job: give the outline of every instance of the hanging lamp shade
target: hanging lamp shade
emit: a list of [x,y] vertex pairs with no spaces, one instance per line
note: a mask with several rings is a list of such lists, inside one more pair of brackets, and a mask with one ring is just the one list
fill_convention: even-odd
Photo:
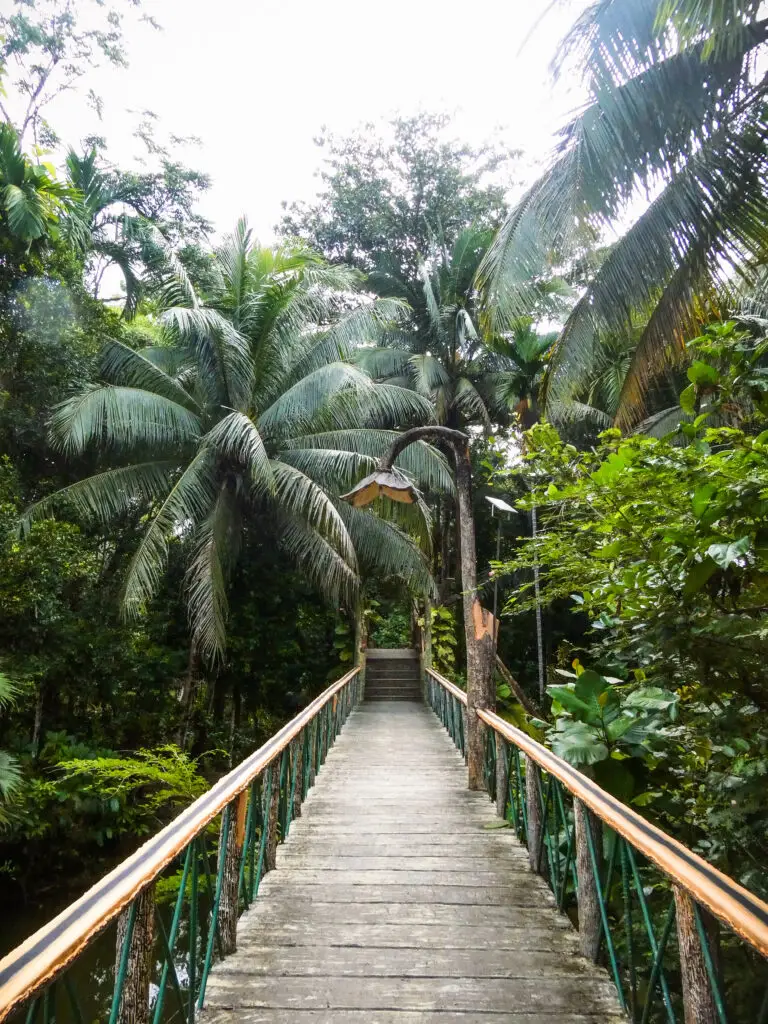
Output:
[[417,499],[417,492],[412,482],[402,474],[391,471],[378,470],[361,480],[350,492],[340,497],[357,508],[369,504],[381,495],[402,503],[415,503]]

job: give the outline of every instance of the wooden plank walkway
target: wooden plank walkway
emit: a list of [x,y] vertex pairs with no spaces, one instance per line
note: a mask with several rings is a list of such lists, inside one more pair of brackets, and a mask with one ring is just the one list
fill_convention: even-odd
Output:
[[277,870],[264,877],[256,906],[240,919],[237,953],[215,966],[208,984],[203,1024],[471,1024],[511,1022],[518,1024],[618,1024],[623,1020],[609,976],[579,956],[576,937],[566,919],[558,913],[547,885],[529,871],[527,855],[509,830],[485,830],[484,825],[495,820],[493,806],[485,795],[467,791],[465,765],[433,713],[419,702],[368,702],[352,713],[279,853]]

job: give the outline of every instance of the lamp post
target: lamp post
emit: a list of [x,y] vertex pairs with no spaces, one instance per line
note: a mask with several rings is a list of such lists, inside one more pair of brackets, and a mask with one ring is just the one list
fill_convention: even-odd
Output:
[[464,433],[443,426],[425,426],[410,429],[398,435],[374,472],[359,482],[343,499],[355,506],[366,505],[382,495],[401,502],[414,503],[418,495],[412,482],[393,466],[397,456],[412,443],[426,439],[441,440],[451,446],[455,462],[460,540],[460,557],[464,623],[467,660],[467,745],[468,787],[474,790],[484,790],[485,729],[477,714],[479,708],[494,710],[495,704],[495,690],[493,684],[493,670],[495,650],[494,637],[495,620],[483,610],[477,597],[477,582],[475,532],[471,500],[471,468],[468,439]]
[[[491,514],[494,519],[496,510],[510,513],[514,513],[515,509],[502,499],[491,496],[486,496],[486,500],[491,504],[492,510]],[[494,573],[494,594],[493,613],[494,623],[496,623],[498,616],[498,576]],[[497,531],[496,558],[497,564],[500,560],[501,534],[501,517],[499,516]],[[494,648],[496,648],[498,639],[498,628],[496,628]]]

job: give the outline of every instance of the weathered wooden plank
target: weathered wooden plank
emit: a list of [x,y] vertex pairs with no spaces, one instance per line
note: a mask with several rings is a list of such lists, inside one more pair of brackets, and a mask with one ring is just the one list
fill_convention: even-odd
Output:
[[529,886],[527,877],[522,876],[526,884],[488,886],[412,884],[360,884],[330,881],[316,885],[297,883],[290,884],[291,899],[310,902],[367,904],[416,903],[430,904],[492,906],[503,904],[510,906],[539,906],[543,903],[554,903],[550,893],[542,893]]
[[456,950],[401,948],[390,946],[288,947],[240,941],[239,948],[246,956],[226,958],[217,972],[217,978],[226,979],[227,983],[249,985],[252,978],[295,977],[434,978],[515,979],[540,979],[542,985],[560,983],[561,978],[578,978],[589,972],[589,966],[578,956],[564,956],[562,951],[485,948],[464,948],[461,957],[457,957]]
[[348,946],[427,950],[494,949],[530,953],[539,951],[571,954],[578,949],[577,939],[565,918],[558,917],[553,925],[543,925],[540,912],[534,910],[529,913],[518,912],[513,922],[505,926],[459,924],[455,922],[434,924],[372,923],[356,924],[309,920],[266,922],[263,915],[249,926],[241,928],[238,937],[240,951],[259,945],[272,946],[332,947]]
[[[449,858],[443,849],[442,855],[415,856],[411,849],[399,850],[395,855],[383,856],[348,854],[340,851],[331,855],[312,855],[311,849],[303,847],[301,851],[286,853],[277,863],[286,870],[314,871],[318,873],[359,871],[376,872],[439,872],[443,878],[451,877],[466,878],[473,871],[475,882],[479,877],[477,870],[478,859],[464,856]],[[502,880],[509,877],[509,873],[518,871],[522,865],[521,861],[509,863],[503,847],[499,846],[494,850],[487,847],[478,847],[477,852],[485,861],[482,873],[490,873],[494,880]]]
[[512,1006],[520,1013],[546,1010],[549,1014],[570,1012],[579,1007],[589,1007],[593,1012],[615,1010],[615,994],[609,982],[596,980],[594,976],[572,977],[557,976],[548,984],[540,978],[486,979],[464,977],[452,978],[391,978],[367,977],[364,983],[357,977],[272,977],[242,976],[218,970],[210,978],[208,1003],[232,1006],[239,1014],[240,1008],[267,1007],[314,1009],[352,1009],[374,1011],[393,1009],[417,1011],[442,1009],[492,1013],[508,1012]]
[[[258,910],[248,915],[248,920],[241,923],[240,936],[245,928],[258,927],[257,922],[274,923],[283,920],[291,923],[321,920],[339,924],[368,924],[389,923],[410,926],[418,924],[432,924],[445,927],[455,924],[461,927],[489,924],[499,928],[518,927],[524,911],[540,924],[545,921],[555,927],[555,920],[563,921],[562,927],[567,926],[567,919],[556,917],[554,905],[543,906],[533,903],[526,907],[515,905],[468,905],[424,903],[359,903],[355,904],[323,902],[321,894],[317,900],[275,899],[267,896],[263,899],[260,891]],[[261,885],[266,888],[267,877]]]
[[[556,1015],[549,1011],[526,1013],[507,1012],[497,1013],[487,1012],[419,1011],[377,1010],[373,1019],[369,1011],[351,1010],[318,1010],[298,1008],[284,1009],[275,1008],[261,1009],[238,1009],[236,1017],[238,1024],[626,1024],[626,1018],[618,1015],[565,1013]],[[231,1009],[211,1009],[198,1016],[202,1024],[231,1024],[235,1017]]]

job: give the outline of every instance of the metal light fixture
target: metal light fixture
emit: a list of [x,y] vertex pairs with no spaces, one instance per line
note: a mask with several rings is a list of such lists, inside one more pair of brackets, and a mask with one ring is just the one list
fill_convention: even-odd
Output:
[[378,470],[361,480],[350,492],[340,497],[357,508],[369,504],[383,494],[396,502],[412,504],[418,500],[418,492],[412,482],[402,474],[394,470]]

